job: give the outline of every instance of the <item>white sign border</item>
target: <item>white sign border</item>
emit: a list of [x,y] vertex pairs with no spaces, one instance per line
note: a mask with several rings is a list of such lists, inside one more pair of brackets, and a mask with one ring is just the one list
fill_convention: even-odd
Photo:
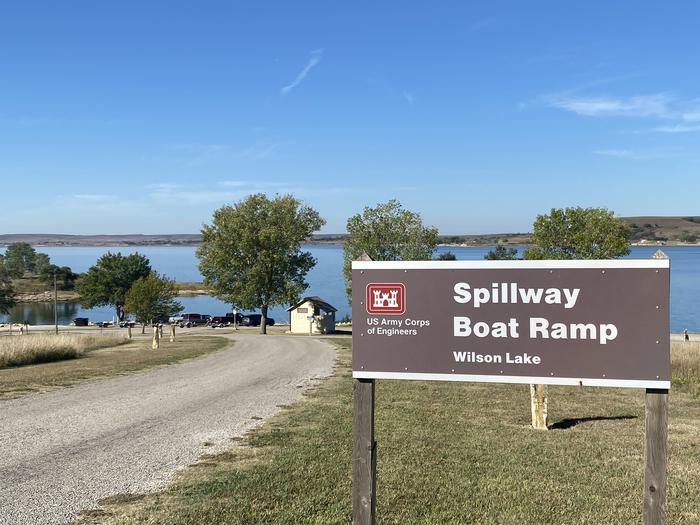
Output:
[[383,372],[361,371],[353,371],[353,379],[383,379],[443,381],[487,383],[522,384],[541,384],[571,386],[614,387],[650,389],[661,389],[670,390],[671,386],[670,381],[656,380],[640,380],[589,378],[577,378],[530,376],[485,375],[438,373]]
[[352,270],[413,269],[530,269],[628,269],[632,268],[655,269],[670,269],[670,259],[603,259],[599,260],[501,260],[497,261],[481,260],[435,261],[352,261]]
[[[628,269],[633,268],[650,269],[670,269],[670,259],[603,259],[599,260],[504,260],[497,261],[481,260],[434,261],[352,261],[352,270],[427,269],[454,269],[458,270],[501,269],[548,269],[552,270],[563,269]],[[634,380],[602,378],[579,378],[528,376],[485,375],[465,374],[391,372],[353,371],[353,379],[383,379],[428,380],[464,382],[519,384],[543,384],[569,386],[591,386],[654,389],[671,389],[671,381],[653,380]]]

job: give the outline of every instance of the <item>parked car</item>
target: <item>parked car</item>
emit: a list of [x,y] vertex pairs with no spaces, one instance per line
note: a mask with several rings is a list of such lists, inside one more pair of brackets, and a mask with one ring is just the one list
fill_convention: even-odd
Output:
[[206,316],[196,313],[187,313],[183,314],[182,318],[178,323],[181,328],[186,327],[198,326],[207,324],[207,323],[211,316],[204,315]]
[[213,316],[208,324],[214,328],[218,328],[230,326],[234,325],[234,320],[235,318],[236,324],[241,325],[243,321],[243,316],[238,313],[234,317],[233,313],[228,313],[224,316]]
[[[244,316],[243,316],[241,324],[244,326],[260,326],[262,318],[262,314],[249,314]],[[267,326],[273,326],[275,323],[275,319],[268,317],[267,320]]]
[[73,323],[75,327],[81,326],[79,327],[84,327],[88,326],[88,322],[89,322],[88,318],[84,318],[81,317],[73,319]]
[[129,320],[131,319],[127,320],[119,321],[119,327],[124,328],[128,327],[133,328],[135,327],[136,323],[134,320]]
[[179,324],[183,319],[184,318],[180,315],[176,316],[172,316],[168,318],[168,323],[173,324]]

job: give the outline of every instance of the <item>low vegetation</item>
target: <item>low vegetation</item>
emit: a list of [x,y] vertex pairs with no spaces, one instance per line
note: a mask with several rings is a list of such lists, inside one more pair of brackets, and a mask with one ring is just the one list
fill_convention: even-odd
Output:
[[89,351],[123,344],[128,341],[123,336],[111,335],[69,334],[33,334],[31,335],[0,337],[0,368],[15,367],[25,365],[50,362],[76,358]]
[[700,342],[696,342],[673,341],[671,348],[671,357],[672,385],[674,389],[678,389],[691,394],[696,397],[700,397]]
[[[0,399],[16,397],[28,393],[66,386],[97,378],[132,372],[157,366],[172,364],[225,348],[232,343],[226,338],[215,336],[199,336],[179,335],[174,343],[169,342],[167,336],[162,340],[160,348],[156,350],[151,349],[151,337],[140,337],[131,341],[105,333],[88,336],[92,339],[105,342],[100,349],[84,349],[81,358],[13,368],[0,369]],[[6,340],[30,339],[35,336],[0,336],[0,344],[6,344]],[[44,335],[39,337],[50,338],[55,336]]]
[[212,291],[206,287],[203,282],[175,282],[176,289],[180,295],[191,295],[208,294]]
[[[398,524],[445,524],[640,523],[643,470],[644,396],[641,390],[589,388],[551,387],[550,432],[532,431],[527,385],[461,384],[438,382],[377,381],[376,427],[378,447],[377,523]],[[349,339],[334,339],[339,346],[339,362],[334,376],[307,393],[305,400],[286,409],[244,439],[242,445],[222,454],[205,456],[198,463],[180,473],[169,488],[159,493],[115,496],[104,501],[104,508],[87,512],[77,523],[121,524],[166,523],[173,525],[274,524],[304,523],[324,525],[350,523],[352,394]],[[700,523],[700,455],[696,446],[700,426],[700,406],[694,397],[673,389],[670,402],[668,524]]]

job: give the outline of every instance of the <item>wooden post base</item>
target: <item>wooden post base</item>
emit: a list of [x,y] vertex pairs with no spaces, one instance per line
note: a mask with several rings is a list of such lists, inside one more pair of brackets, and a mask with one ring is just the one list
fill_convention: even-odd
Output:
[[539,430],[548,430],[547,409],[547,385],[530,384],[531,404],[532,428]]
[[376,445],[374,435],[375,380],[353,379],[353,441],[352,464],[352,525],[374,525],[375,521],[376,497]]
[[666,488],[668,413],[668,390],[654,389],[646,389],[645,450],[644,454],[645,462],[643,502],[643,525],[666,525],[666,520],[665,504],[666,500]]

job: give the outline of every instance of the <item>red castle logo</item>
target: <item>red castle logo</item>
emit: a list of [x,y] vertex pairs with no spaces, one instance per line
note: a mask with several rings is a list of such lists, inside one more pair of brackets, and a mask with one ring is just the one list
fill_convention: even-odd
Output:
[[400,315],[404,313],[406,308],[405,299],[405,285],[402,283],[371,283],[367,285],[366,294],[366,308],[368,313],[373,314],[379,314]]

